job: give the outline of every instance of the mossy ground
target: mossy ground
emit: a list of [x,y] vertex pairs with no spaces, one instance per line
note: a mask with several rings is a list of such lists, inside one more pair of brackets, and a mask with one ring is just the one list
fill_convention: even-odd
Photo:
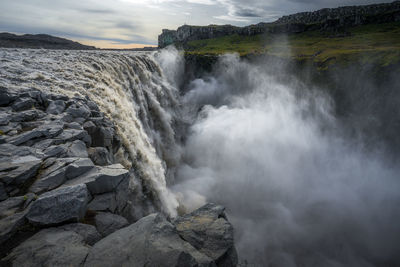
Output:
[[246,36],[232,35],[219,38],[192,41],[187,44],[186,54],[209,54],[238,53],[242,56],[250,54],[264,54],[300,60],[312,60],[322,68],[334,63],[349,64],[356,60],[364,64],[377,64],[381,66],[386,66],[400,62],[400,22],[395,23],[373,24],[360,26],[347,29],[348,35],[344,35],[340,37],[318,31],[312,31],[296,34],[285,35],[269,34],[264,34],[252,36]]

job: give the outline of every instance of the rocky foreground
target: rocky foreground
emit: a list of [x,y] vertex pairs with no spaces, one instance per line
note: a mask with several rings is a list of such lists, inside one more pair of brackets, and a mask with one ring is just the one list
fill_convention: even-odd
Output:
[[189,214],[171,220],[160,214],[152,214],[138,220],[130,214],[135,209],[130,182],[134,178],[133,173],[117,162],[115,155],[121,145],[113,123],[103,115],[95,103],[88,99],[76,96],[72,98],[62,95],[45,93],[34,89],[26,91],[13,91],[0,87],[0,266],[234,266],[238,263],[233,241],[233,230],[225,215],[223,207],[213,204],[208,204]]

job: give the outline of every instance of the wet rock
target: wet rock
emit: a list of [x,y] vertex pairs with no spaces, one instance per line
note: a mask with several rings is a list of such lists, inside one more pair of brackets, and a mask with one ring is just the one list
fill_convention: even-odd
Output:
[[113,131],[111,129],[103,127],[99,127],[94,124],[94,123],[90,121],[91,122],[86,122],[83,126],[90,136],[92,140],[92,146],[95,147],[106,147],[110,149],[112,148],[113,135]]
[[93,199],[88,205],[88,210],[97,211],[109,211],[113,213],[115,212],[117,206],[115,193],[104,193],[106,194],[95,195]]
[[102,236],[107,236],[112,233],[128,225],[129,224],[127,220],[125,218],[115,214],[109,213],[100,213],[95,216],[95,223],[97,228],[99,232]]
[[46,110],[47,113],[55,115],[62,114],[65,109],[65,104],[63,100],[54,100],[56,101],[51,101],[49,105]]
[[197,251],[188,243],[180,238],[174,226],[160,215],[153,214],[139,220],[134,224],[119,230],[107,236],[95,244],[89,253],[84,266],[179,266],[214,266],[212,260],[203,254]]
[[88,152],[89,156],[95,164],[100,166],[104,166],[112,164],[113,161],[111,156],[107,149],[103,147],[92,147],[88,149]]
[[8,198],[8,195],[4,186],[3,183],[0,182],[0,201],[2,201]]
[[42,230],[25,241],[17,247],[13,249],[11,253],[1,261],[2,265],[34,267],[39,266],[81,266],[87,256],[89,249],[85,244],[83,237],[75,232],[56,228],[51,228]]
[[83,219],[84,217],[89,196],[86,186],[82,184],[74,186],[64,187],[53,190],[43,194],[35,201],[33,203],[26,216],[30,223],[35,225],[46,226],[54,225],[67,222],[77,222]]
[[233,228],[231,224],[227,220],[222,206],[209,203],[187,215],[178,218],[174,223],[180,236],[192,245],[202,253],[214,260],[218,266],[237,266],[237,259],[236,250],[234,249]]
[[33,99],[24,97],[22,98],[20,98],[13,103],[12,108],[15,111],[21,111],[25,110],[30,109],[34,106],[35,101]]
[[79,223],[71,223],[73,224],[68,224],[58,227],[58,229],[62,229],[66,231],[72,231],[82,236],[85,242],[86,243],[91,246],[98,242],[102,237],[95,227],[91,225]]
[[65,185],[87,184],[86,185],[91,194],[100,194],[110,192],[115,190],[119,184],[124,178],[128,176],[129,172],[120,164],[115,164],[110,166],[102,167],[96,166],[92,171],[69,181]]

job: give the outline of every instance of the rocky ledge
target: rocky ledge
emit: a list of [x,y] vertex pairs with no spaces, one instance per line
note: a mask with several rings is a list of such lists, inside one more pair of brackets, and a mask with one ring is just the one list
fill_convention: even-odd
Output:
[[126,169],[116,161],[115,155],[121,145],[113,123],[107,119],[94,102],[78,96],[72,97],[42,92],[38,90],[13,91],[0,87],[0,266],[186,266],[235,266],[237,262],[236,252],[233,243],[233,230],[224,213],[224,208],[213,204],[209,204],[190,214],[177,218],[173,221],[160,214],[151,214],[139,220],[132,215],[135,211],[134,190],[130,189],[130,181],[135,178],[132,171]]

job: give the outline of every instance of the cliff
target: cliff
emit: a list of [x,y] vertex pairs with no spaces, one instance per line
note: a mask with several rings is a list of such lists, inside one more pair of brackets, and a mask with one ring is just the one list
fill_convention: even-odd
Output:
[[30,35],[32,34],[18,35],[7,33],[0,33],[0,47],[11,48],[32,48],[37,49],[41,48],[50,49],[58,49],[81,50],[91,50],[96,48],[92,46],[88,46],[66,39],[44,34]]
[[377,4],[361,6],[350,6],[335,8],[327,8],[312,12],[304,12],[282,17],[276,21],[271,23],[261,23],[244,27],[237,27],[230,25],[219,25],[197,26],[183,25],[176,30],[168,30],[164,29],[158,39],[158,43],[160,48],[173,44],[181,45],[185,46],[190,41],[216,38],[236,34],[243,36],[252,36],[267,33],[273,34],[282,33],[299,33],[309,31],[318,30],[335,34],[341,34],[346,33],[346,28],[351,27],[370,24],[396,22],[400,21],[400,1],[396,1],[391,3]]

